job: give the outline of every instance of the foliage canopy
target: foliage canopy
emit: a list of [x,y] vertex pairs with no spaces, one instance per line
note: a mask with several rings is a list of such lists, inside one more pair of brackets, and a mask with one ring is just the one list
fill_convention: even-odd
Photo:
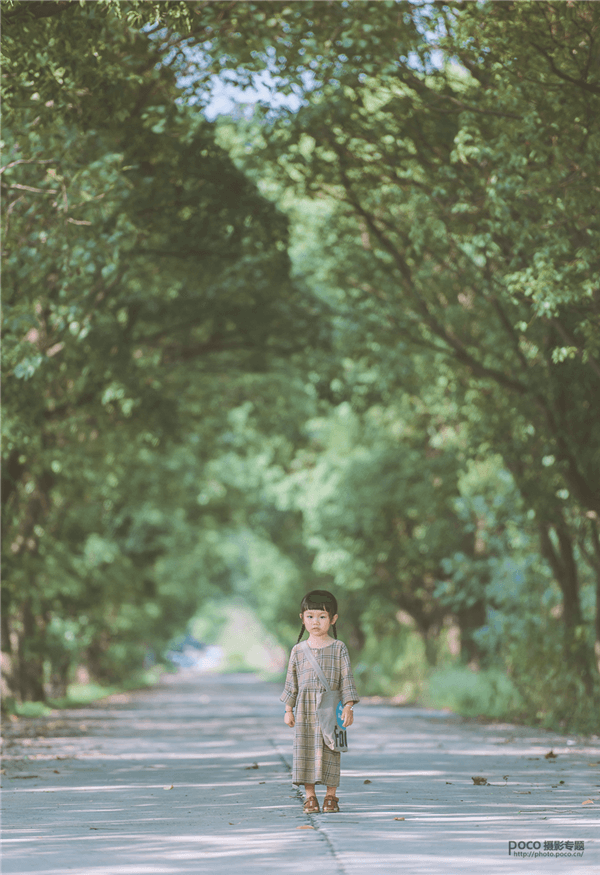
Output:
[[[596,420],[600,399],[599,12],[595,3],[415,4],[350,2],[108,2],[4,3],[5,201],[5,458],[6,640],[14,693],[35,699],[79,659],[108,676],[170,636],[210,593],[237,591],[259,603],[269,588],[273,622],[291,622],[306,583],[335,584],[346,600],[350,644],[366,654],[374,637],[401,636],[412,622],[433,664],[450,623],[459,627],[464,660],[505,666],[529,710],[591,725],[600,661],[600,447]],[[258,104],[231,120],[209,123],[204,109],[224,80],[250,90],[257,81],[290,98],[289,108]]]

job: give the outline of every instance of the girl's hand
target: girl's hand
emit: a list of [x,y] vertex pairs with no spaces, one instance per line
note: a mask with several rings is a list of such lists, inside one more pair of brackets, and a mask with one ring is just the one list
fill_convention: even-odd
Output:
[[342,711],[342,720],[344,728],[347,728],[353,724],[354,720],[352,707],[352,703],[345,705]]
[[293,711],[286,711],[284,717],[284,721],[288,726],[293,727],[295,726],[295,720],[294,716]]

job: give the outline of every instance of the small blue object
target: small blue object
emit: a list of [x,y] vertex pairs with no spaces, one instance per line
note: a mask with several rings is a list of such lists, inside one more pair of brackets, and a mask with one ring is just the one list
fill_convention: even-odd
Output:
[[336,711],[336,717],[338,726],[343,729],[344,727],[343,723],[342,716],[343,707],[341,701],[338,704]]

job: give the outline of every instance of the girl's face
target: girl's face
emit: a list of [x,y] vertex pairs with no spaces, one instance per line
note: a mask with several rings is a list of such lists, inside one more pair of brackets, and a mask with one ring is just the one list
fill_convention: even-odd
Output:
[[313,638],[323,638],[328,637],[330,627],[337,621],[338,615],[331,617],[327,611],[323,609],[309,609],[300,614],[300,617],[303,622],[306,629]]

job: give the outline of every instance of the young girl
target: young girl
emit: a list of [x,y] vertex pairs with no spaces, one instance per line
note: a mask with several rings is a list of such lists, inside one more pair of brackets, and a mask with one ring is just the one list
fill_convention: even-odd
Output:
[[[332,750],[325,744],[317,718],[317,698],[323,687],[299,643],[305,631],[309,633],[308,644],[321,667],[332,689],[341,689],[343,710],[342,715],[344,728],[353,724],[353,705],[359,701],[353,678],[348,652],[345,644],[337,639],[336,622],[338,618],[336,598],[328,591],[314,590],[302,599],[300,615],[302,626],[298,640],[291,653],[282,700],[286,707],[284,722],[295,730],[292,783],[305,786],[306,798],[303,810],[307,813],[318,813],[320,809],[315,793],[315,784],[325,784],[327,788],[323,806],[323,813],[340,811],[336,792],[340,777],[340,752]],[[331,627],[334,639],[330,634]]]

